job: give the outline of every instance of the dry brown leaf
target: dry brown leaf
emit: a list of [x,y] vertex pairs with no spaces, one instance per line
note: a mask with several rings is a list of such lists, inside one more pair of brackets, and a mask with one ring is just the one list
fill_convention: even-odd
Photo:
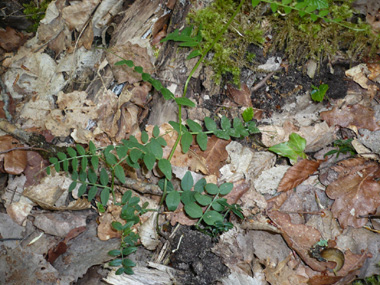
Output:
[[206,163],[209,174],[213,174],[219,177],[220,175],[219,169],[223,166],[228,157],[228,153],[226,147],[230,142],[230,140],[224,140],[220,139],[213,135],[208,140],[207,147],[207,151],[201,151],[198,145],[193,146],[192,148],[199,156],[204,158]]
[[151,89],[152,88],[150,84],[144,82],[139,85],[134,87],[131,91],[132,92],[131,101],[132,102],[138,106],[141,107],[145,108],[145,107],[148,102],[148,95]]
[[62,92],[58,92],[58,98],[57,103],[59,108],[50,111],[50,113],[46,119],[45,117],[45,125],[47,129],[51,131],[54,136],[67,136],[71,134],[73,129],[81,132],[82,136],[77,135],[76,138],[78,143],[87,143],[91,139],[86,132],[91,120],[98,118],[95,103],[88,99],[87,99],[87,93],[85,92],[74,91],[66,94]]
[[[3,162],[3,170],[7,173],[15,175],[21,174],[27,166],[27,152],[24,150],[15,150],[1,154],[0,155],[0,163]],[[9,135],[5,135],[0,137],[0,152],[9,150],[13,148],[21,147],[18,141]]]
[[[48,43],[48,47],[55,52],[57,58],[61,52],[71,47],[72,42],[71,35],[68,27],[65,22],[62,18],[61,13],[57,18],[51,19],[55,16],[51,16],[48,9],[45,19],[41,21],[38,30],[37,37],[40,44]],[[49,6],[54,5],[53,3]]]
[[64,240],[59,243],[55,246],[49,249],[47,256],[47,260],[52,264],[58,257],[66,252],[68,247],[67,244],[70,240],[76,237],[87,229],[86,228],[85,226],[81,226],[73,229],[68,233]]
[[[171,160],[171,164],[180,167],[188,167],[190,171],[199,172],[199,171],[204,174],[208,174],[207,162],[204,158],[200,156],[195,152],[190,149],[186,154],[182,153],[181,145],[179,143]],[[167,123],[160,126],[160,135],[164,135],[163,136],[168,145],[163,148],[163,157],[166,158],[168,157],[175,142],[177,138],[177,134],[169,124]],[[155,126],[151,125],[146,126],[146,130],[151,137],[154,127]],[[138,136],[135,137],[138,138]]]
[[278,263],[276,267],[267,266],[264,271],[266,277],[266,281],[273,285],[283,285],[308,284],[309,278],[296,273],[297,268],[300,266],[304,266],[298,263],[291,259],[293,255],[289,255],[288,257],[279,263]]
[[178,223],[182,225],[192,226],[196,224],[197,222],[197,220],[191,218],[185,214],[182,203],[180,203],[177,208],[174,212],[169,212],[166,217],[167,217],[167,220],[170,220],[171,225],[174,226]]
[[97,113],[98,113],[98,125],[101,130],[106,133],[110,138],[114,139],[118,142],[125,138],[127,134],[134,133],[138,128],[138,117],[140,111],[139,107],[130,102],[135,95],[140,99],[136,99],[136,102],[142,103],[151,88],[149,84],[135,87],[130,92],[126,87],[118,98],[111,90],[106,90],[102,95],[99,101]]
[[158,19],[154,24],[152,30],[152,36],[151,45],[158,47],[162,45],[162,43],[160,43],[161,39],[163,39],[167,34],[167,30],[171,14],[167,14]]
[[298,161],[297,163],[287,170],[278,187],[277,191],[280,192],[284,191],[288,191],[298,186],[317,170],[321,162],[322,161],[313,161],[305,159]]
[[252,107],[251,97],[251,93],[249,89],[246,84],[241,84],[241,88],[240,89],[236,89],[236,88],[229,84],[227,86],[227,95],[236,103],[240,106],[247,107]]
[[[249,191],[251,185],[244,180],[240,180],[236,182],[234,182],[234,183],[232,191],[225,196],[223,197],[228,200],[226,201],[230,204],[236,204],[241,199],[241,201],[246,202],[245,198],[245,194]],[[243,196],[244,198],[243,200],[242,198]]]
[[43,159],[41,155],[37,152],[33,151],[28,151],[27,154],[27,165],[24,171],[27,180],[25,184],[25,187],[31,186],[32,184],[36,184],[41,179],[45,176],[45,171],[41,171],[50,164],[49,163]]
[[22,195],[28,198],[40,206],[45,209],[52,210],[81,210],[86,209],[91,207],[91,203],[86,199],[81,199],[75,200],[66,205],[66,201],[68,194],[67,190],[72,181],[69,177],[67,177],[62,173],[58,174],[54,173],[52,175],[44,177],[39,184],[35,185],[25,188]]
[[367,63],[368,71],[369,69],[370,73],[368,76],[369,79],[373,81],[378,82],[380,81],[380,64],[378,63]]
[[338,178],[327,187],[326,192],[328,197],[335,200],[331,210],[343,228],[350,226],[357,228],[364,226],[368,219],[366,218],[361,218],[358,216],[365,216],[376,211],[376,208],[380,206],[380,185],[378,181],[380,177],[380,171],[379,164],[374,161],[367,160],[363,158],[355,158],[342,161],[331,168],[338,173]]
[[145,73],[153,74],[154,68],[151,62],[146,48],[144,48],[136,44],[132,44],[128,41],[126,44],[115,47],[112,48],[112,53],[107,53],[106,56],[112,70],[114,76],[119,84],[121,83],[128,82],[131,84],[142,81],[141,74],[136,72],[131,68],[126,65],[116,66],[115,63],[122,60],[121,58],[132,60],[135,66],[141,66]]
[[268,205],[268,209],[274,210],[278,210],[285,202],[290,196],[292,192],[286,191],[288,192],[282,192],[278,195],[274,197],[267,200]]
[[73,5],[68,6],[62,9],[62,16],[66,23],[69,27],[70,30],[76,29],[80,33],[89,18],[93,12],[93,11],[97,6],[99,4],[100,0],[85,0],[80,2]]
[[360,129],[361,128],[367,129],[373,131],[380,130],[380,126],[376,122],[374,110],[359,104],[344,106],[340,109],[336,107],[329,111],[322,112],[320,113],[321,119],[326,121],[329,126],[333,126],[337,125],[343,127],[349,127],[353,125]]
[[77,48],[79,48],[82,46],[84,46],[87,50],[91,50],[92,44],[94,38],[94,34],[93,30],[92,21],[90,21],[88,25],[84,31],[82,35],[79,39],[78,43]]
[[[108,240],[112,238],[120,238],[121,236],[120,232],[113,229],[111,223],[116,220],[115,219],[114,215],[111,213],[106,212],[108,213],[103,214],[99,219],[99,223],[97,231],[98,231],[98,235],[99,239],[104,241]],[[123,221],[118,221],[121,222]]]
[[282,236],[290,247],[295,250],[304,262],[314,270],[322,272],[329,268],[331,263],[323,262],[319,262],[315,259],[310,256],[309,253],[310,248],[318,242],[322,237],[319,231],[312,227],[306,225],[300,224],[292,224],[289,214],[284,213],[277,211],[271,211],[267,214],[273,222],[277,225],[282,232]]
[[3,49],[7,52],[15,51],[16,50],[26,42],[27,38],[24,34],[8,26],[7,25],[6,30],[0,29],[0,47]]
[[380,18],[378,15],[373,15],[367,14],[366,19],[367,22],[371,25],[372,29],[373,32],[378,35],[380,32],[380,22],[379,18]]

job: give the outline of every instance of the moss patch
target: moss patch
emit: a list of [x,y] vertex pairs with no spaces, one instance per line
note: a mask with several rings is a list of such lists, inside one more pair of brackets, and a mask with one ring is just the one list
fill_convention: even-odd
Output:
[[[205,63],[211,65],[215,73],[215,81],[220,81],[221,77],[227,74],[232,74],[233,82],[239,86],[240,80],[240,72],[243,67],[252,68],[252,63],[255,59],[255,54],[248,52],[248,46],[252,44],[263,47],[266,52],[283,51],[291,64],[303,64],[309,59],[313,59],[320,63],[338,54],[352,61],[356,61],[365,55],[374,55],[380,47],[380,36],[374,34],[369,25],[361,20],[360,15],[355,13],[351,7],[353,0],[344,0],[338,1],[328,0],[328,6],[329,14],[325,17],[340,21],[352,29],[321,19],[314,21],[307,15],[300,17],[298,11],[293,11],[286,15],[281,9],[273,13],[268,3],[262,3],[254,8],[248,0],[244,5],[242,10],[234,20],[221,40],[214,46]],[[203,9],[190,12],[187,23],[192,24],[201,29],[203,38],[202,49],[208,46],[228,21],[238,5],[237,1],[229,0],[215,0],[212,4]],[[264,34],[270,34],[274,38],[264,44]]]
[[[241,12],[237,16],[231,24],[228,30],[219,42],[216,43],[209,58],[206,60],[206,64],[210,64],[213,68],[215,73],[215,80],[220,81],[221,77],[228,73],[232,74],[234,83],[239,85],[240,81],[240,72],[241,68],[246,67],[255,55],[247,52],[247,48],[249,44],[262,45],[264,42],[263,33],[259,22],[252,22],[252,18],[254,18],[256,13],[248,1],[243,7]],[[189,24],[194,24],[197,28],[201,27],[201,31],[203,39],[202,49],[207,48],[228,21],[238,5],[235,1],[229,0],[217,0],[209,6],[201,10],[189,12],[188,19]]]

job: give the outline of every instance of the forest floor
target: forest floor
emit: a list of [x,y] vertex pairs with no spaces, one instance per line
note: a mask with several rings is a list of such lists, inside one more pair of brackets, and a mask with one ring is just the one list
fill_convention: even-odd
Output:
[[[135,71],[126,65],[114,64],[123,59],[128,59],[158,80],[177,98],[182,95],[186,80],[198,59],[185,60],[190,50],[172,41],[157,43],[168,33],[184,27],[186,15],[195,1],[174,1],[144,0],[138,1],[84,0],[74,5],[58,0],[51,3],[36,33],[25,33],[28,23],[6,16],[0,31],[0,91],[0,284],[350,284],[354,279],[379,275],[380,245],[378,210],[380,203],[380,107],[379,102],[380,66],[378,58],[355,63],[339,59],[317,64],[311,60],[301,66],[289,64],[283,52],[265,52],[263,48],[250,46],[259,69],[242,68],[239,87],[231,83],[230,75],[215,83],[211,66],[201,64],[190,80],[186,97],[197,106],[181,108],[182,119],[193,133],[192,121],[202,125],[207,116],[219,124],[222,117],[244,119],[244,110],[253,110],[254,134],[223,139],[216,135],[209,135],[206,152],[195,136],[185,154],[181,143],[171,157],[170,177],[174,190],[183,189],[187,171],[191,173],[191,186],[202,179],[218,185],[233,183],[233,187],[225,197],[228,203],[240,205],[241,217],[230,212],[223,222],[233,225],[232,229],[214,234],[203,223],[203,232],[196,228],[198,219],[191,218],[182,202],[174,212],[160,203],[163,191],[161,179],[170,175],[155,163],[151,170],[141,155],[134,161],[121,163],[124,183],[113,183],[111,196],[105,182],[97,182],[98,189],[72,184],[74,178],[63,171],[46,172],[51,157],[70,148],[79,153],[84,148],[79,167],[88,168],[83,156],[93,157],[90,140],[100,154],[109,145],[117,146],[133,136],[141,146],[145,134],[150,141],[162,136],[167,145],[159,146],[162,160],[168,158],[177,138],[170,121],[178,122],[178,106],[174,100],[167,100]],[[117,275],[108,262],[114,259],[108,252],[120,248],[121,232],[114,229],[112,223],[126,224],[121,218],[123,197],[129,190],[152,210],[142,214],[132,230],[140,235],[137,251],[127,257],[132,259],[134,275]],[[329,85],[324,100],[317,102],[311,99],[312,85]],[[115,172],[106,170],[106,179],[98,168],[93,167],[94,181],[113,180]],[[267,148],[279,145],[279,151],[271,152]],[[143,165],[135,170],[132,166],[139,162]]]

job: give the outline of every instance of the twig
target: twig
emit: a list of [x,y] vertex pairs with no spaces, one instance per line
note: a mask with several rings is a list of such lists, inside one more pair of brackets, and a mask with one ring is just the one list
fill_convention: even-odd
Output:
[[252,92],[255,92],[256,91],[265,85],[266,81],[276,72],[272,72],[270,73],[263,79],[257,84],[253,87],[251,89]]
[[12,148],[4,151],[0,151],[0,154],[2,154],[17,150],[38,150],[42,151],[49,152],[48,150],[42,148],[28,147],[14,147],[16,148]]

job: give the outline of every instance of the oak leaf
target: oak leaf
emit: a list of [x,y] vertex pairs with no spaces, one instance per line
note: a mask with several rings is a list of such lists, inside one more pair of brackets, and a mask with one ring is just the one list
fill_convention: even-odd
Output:
[[326,190],[328,197],[335,200],[331,210],[335,218],[339,220],[340,225],[344,228],[351,226],[358,228],[364,226],[367,222],[367,218],[361,218],[361,216],[366,216],[371,213],[374,213],[380,205],[380,185],[378,181],[380,177],[380,168],[378,162],[367,160],[363,158],[354,158],[341,161],[331,169],[338,173],[337,179],[328,186]]

